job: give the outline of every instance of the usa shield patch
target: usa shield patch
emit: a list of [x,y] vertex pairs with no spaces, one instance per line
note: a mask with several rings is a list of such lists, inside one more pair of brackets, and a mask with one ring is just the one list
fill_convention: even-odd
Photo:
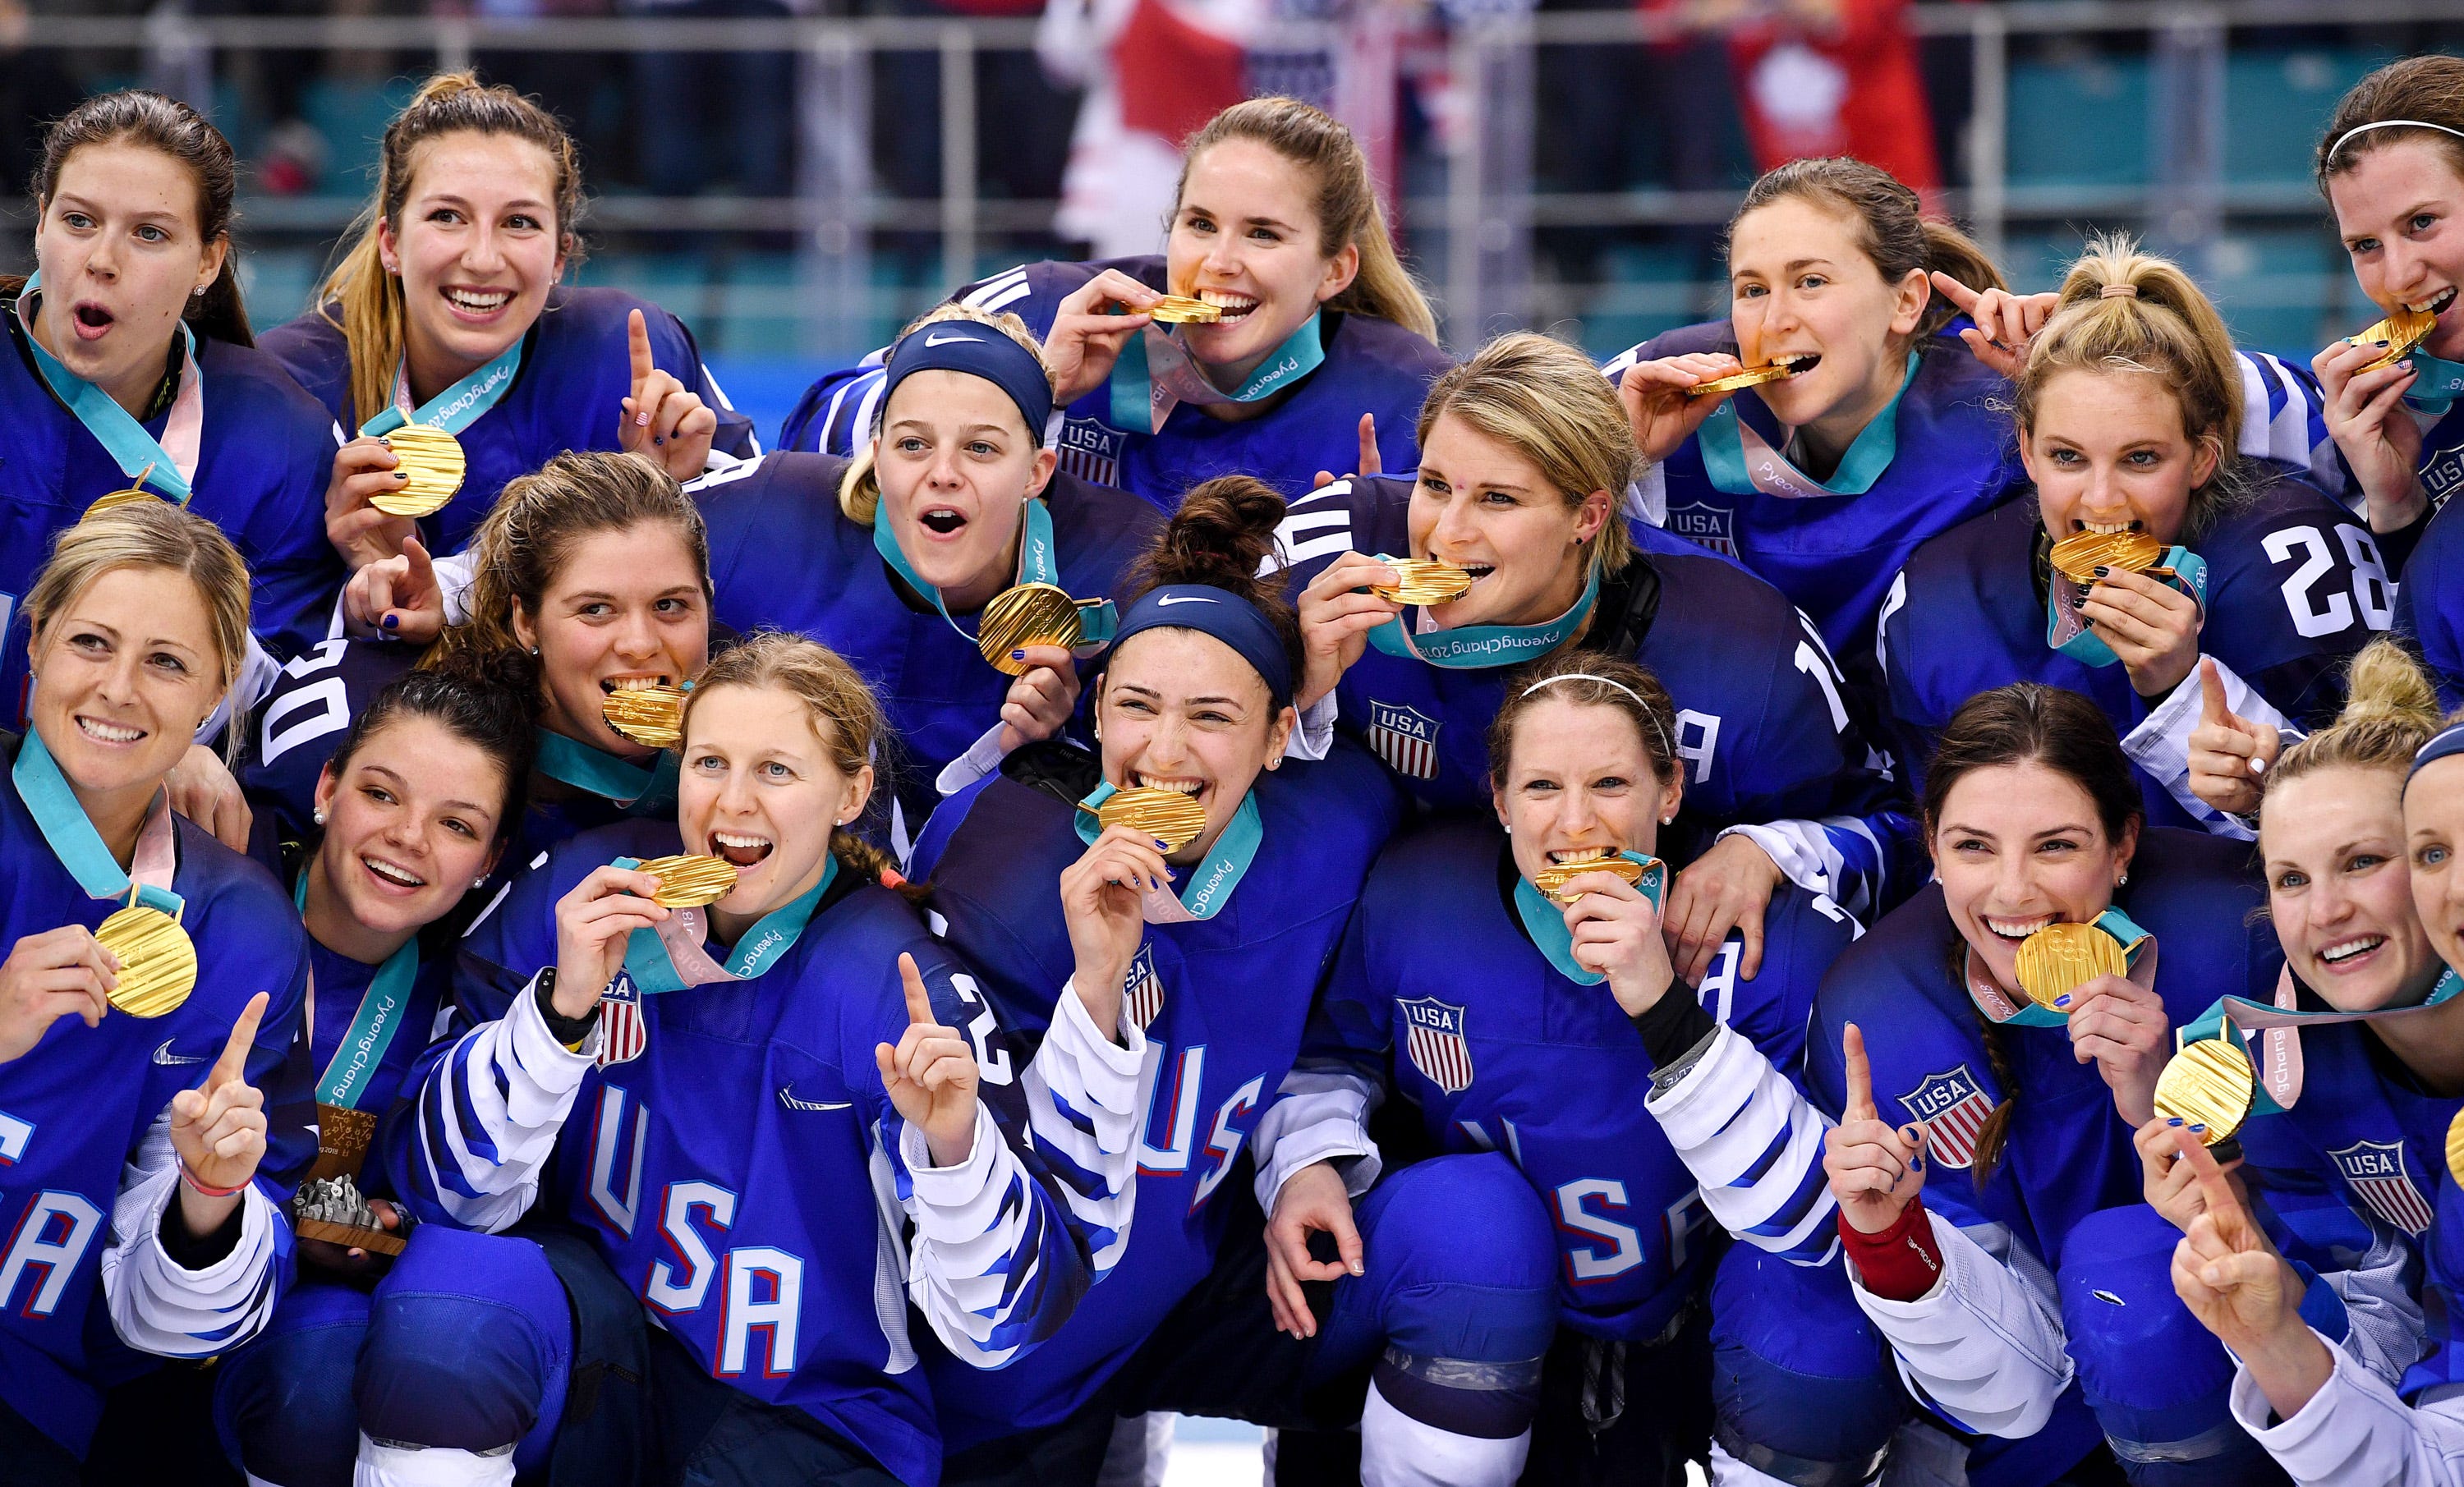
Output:
[[1119,458],[1126,436],[1092,419],[1067,419],[1057,444],[1058,467],[1064,471],[1092,483],[1112,486],[1119,485]]
[[1375,753],[1392,768],[1410,778],[1433,779],[1439,764],[1435,742],[1441,724],[1412,709],[1371,699],[1366,738]]
[[1124,979],[1125,1008],[1129,1016],[1142,1030],[1151,1027],[1163,1008],[1164,989],[1155,969],[1151,945],[1142,945]]
[[637,1060],[647,1049],[647,1031],[640,993],[628,974],[621,971],[602,995],[600,1006],[602,1044],[597,1060],[598,1066],[605,1067]]
[[1669,508],[1664,530],[1730,558],[1739,557],[1733,527],[1733,510],[1698,502]]
[[1406,1028],[1406,1050],[1415,1067],[1447,1094],[1459,1093],[1469,1086],[1474,1077],[1472,1058],[1464,1035],[1465,1009],[1428,998],[1396,1002]]
[[1944,1166],[1967,1170],[1974,1161],[1977,1139],[1994,1106],[1965,1063],[1949,1071],[1931,1074],[1900,1099],[1914,1118],[1928,1124],[1928,1152]]
[[2416,1237],[2431,1229],[2434,1214],[2422,1192],[2407,1173],[2402,1144],[2363,1141],[2329,1154],[2353,1190],[2380,1218]]

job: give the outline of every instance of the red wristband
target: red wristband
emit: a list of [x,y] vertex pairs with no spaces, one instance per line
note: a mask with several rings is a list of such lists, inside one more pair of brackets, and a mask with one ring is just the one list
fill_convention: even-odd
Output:
[[1842,1212],[1837,1223],[1846,1254],[1855,1263],[1859,1282],[1868,1293],[1885,1300],[1904,1302],[1917,1301],[1931,1291],[1941,1277],[1944,1262],[1920,1196],[1911,1199],[1897,1220],[1883,1231],[1867,1235],[1853,1228]]
[[183,1159],[179,1165],[182,1181],[205,1197],[223,1198],[244,1192],[249,1185],[247,1180],[231,1187],[220,1188],[209,1186],[197,1179]]

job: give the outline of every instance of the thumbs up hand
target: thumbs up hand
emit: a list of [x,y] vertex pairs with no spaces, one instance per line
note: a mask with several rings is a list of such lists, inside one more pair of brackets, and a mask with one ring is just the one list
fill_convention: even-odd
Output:
[[2190,733],[2188,748],[2190,791],[2202,801],[2226,814],[2244,815],[2256,810],[2262,796],[2265,772],[2280,752],[2281,738],[2276,727],[2244,719],[2232,712],[2215,661],[2202,658],[2199,667],[2203,704],[2200,725]]
[[631,392],[622,403],[619,436],[623,450],[646,454],[682,483],[703,474],[716,427],[716,413],[673,376],[656,367],[643,312],[636,308],[628,316],[628,348]]
[[885,1041],[876,1045],[876,1059],[887,1093],[900,1116],[924,1133],[934,1165],[946,1168],[965,1164],[974,1147],[979,1071],[971,1044],[959,1030],[937,1022],[924,981],[911,954],[900,954],[899,967],[911,1023],[894,1048]]
[[1873,1095],[1870,1066],[1859,1028],[1850,1023],[1843,1031],[1847,1097],[1840,1123],[1826,1133],[1824,1168],[1843,1216],[1860,1234],[1875,1234],[1889,1229],[1922,1191],[1925,1176],[1924,1154],[1929,1133],[1922,1121],[1896,1128],[1881,1120]]

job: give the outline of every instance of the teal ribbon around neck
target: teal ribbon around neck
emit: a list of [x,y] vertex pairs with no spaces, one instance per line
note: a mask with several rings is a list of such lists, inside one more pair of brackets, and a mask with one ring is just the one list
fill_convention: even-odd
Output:
[[[839,871],[835,855],[825,851],[822,875],[813,887],[756,921],[717,967],[721,979],[749,980],[761,975],[798,944],[819,904]],[[657,995],[701,984],[679,970],[665,939],[654,929],[636,929],[628,934],[624,971],[643,995]],[[701,911],[684,910],[671,918],[670,925],[682,921],[698,926]],[[613,865],[628,869],[639,866],[639,860],[621,856]]]
[[2409,406],[2433,417],[2444,416],[2464,393],[2464,365],[2434,357],[2417,348],[2405,358],[2417,373],[2415,383],[2405,393],[2403,401]]
[[1133,335],[1124,345],[1109,381],[1109,423],[1118,429],[1144,434],[1158,433],[1176,403],[1251,404],[1275,396],[1317,369],[1325,361],[1320,315],[1312,314],[1251,372],[1239,389],[1227,392],[1211,384],[1196,367],[1183,342],[1150,325],[1162,356],[1151,352],[1148,334]]
[[[319,1081],[317,1099],[321,1104],[353,1109],[365,1091],[367,1078],[380,1067],[399,1030],[420,965],[415,933],[380,966],[363,996],[353,1020]],[[313,862],[297,877],[293,903],[305,917],[309,873],[316,869]]]
[[[1017,584],[1035,583],[1060,587],[1057,546],[1052,518],[1044,499],[1027,496],[1022,520]],[[872,530],[873,546],[886,564],[915,592],[929,598],[950,627],[973,644],[978,640],[953,617],[939,589],[923,581],[900,548],[886,514],[876,510]],[[1117,628],[1118,611],[1111,600],[1079,602],[1082,647],[1108,645]]]
[[415,410],[408,409],[407,358],[397,369],[395,403],[363,425],[361,434],[378,437],[409,424],[421,424],[456,435],[492,409],[513,383],[522,361],[524,337],[517,339],[504,352],[464,379],[459,380]]
[[540,774],[625,807],[628,815],[655,815],[675,804],[678,765],[674,753],[660,751],[651,766],[641,765],[541,727],[536,731],[535,764]]
[[[2049,573],[2046,643],[2050,648],[2087,667],[2101,668],[2119,664],[2119,657],[2097,632],[2087,626],[2078,609],[2078,599],[2070,580],[2058,571]],[[2169,548],[2159,564],[2173,569],[2174,577],[2168,583],[2194,600],[2203,610],[2208,606],[2209,570],[2203,558],[2177,544]]]
[[1757,480],[1756,462],[1749,457],[1745,445],[1745,432],[1731,397],[1706,417],[1697,434],[1707,475],[1714,487],[1729,494],[1859,495],[1867,492],[1890,467],[1896,455],[1896,411],[1916,378],[1922,360],[1919,353],[1911,351],[1907,356],[1902,385],[1881,411],[1857,434],[1830,480],[1818,481],[1791,466],[1795,477],[1810,489],[1791,492],[1777,479]]
[[[11,773],[15,788],[55,857],[91,898],[128,901],[132,885],[130,875],[120,866],[89,819],[35,728],[26,733]],[[177,916],[184,908],[184,898],[167,887],[137,884],[134,903]]]
[[[1251,865],[1263,841],[1263,825],[1253,791],[1244,796],[1233,817],[1203,860],[1192,868],[1178,869],[1183,880],[1177,896],[1183,909],[1198,921],[1211,918],[1223,908]],[[1103,830],[1094,814],[1118,789],[1105,781],[1080,802],[1083,809],[1074,813],[1074,825],[1081,841],[1091,846]]]
[[1551,652],[1579,631],[1596,603],[1600,582],[1595,569],[1588,574],[1585,587],[1573,607],[1555,619],[1537,624],[1479,624],[1416,632],[1407,627],[1401,615],[1369,632],[1372,645],[1382,653],[1450,669],[1475,669],[1515,666]]
[[[1577,984],[1588,986],[1603,983],[1606,975],[1582,968],[1573,957],[1572,933],[1565,920],[1565,907],[1541,892],[1529,879],[1518,876],[1512,897],[1526,934],[1558,973]],[[1637,888],[1658,910],[1663,900],[1667,870],[1663,862],[1628,850],[1617,854],[1620,858],[1646,865]]]
[[[2152,935],[2134,922],[2120,908],[2109,908],[2093,922],[2095,928],[2106,933],[2122,946],[2126,963],[2135,967],[2145,951],[2155,944]],[[2068,1022],[2068,1012],[2039,1005],[2032,998],[2022,995],[2012,999],[2018,1009],[2012,1016],[1995,1019],[1999,1024],[2039,1027],[2066,1027]]]
[[2453,968],[2444,968],[2426,997],[2419,1002],[2358,1012],[2271,1006],[2235,995],[2222,996],[2196,1019],[2179,1031],[2179,1045],[2221,1036],[2226,1025],[2263,1032],[2279,1027],[2294,1028],[2351,1022],[2367,1023],[2425,1012],[2449,1002],[2464,992],[2464,978]]
[[[78,378],[44,346],[28,322],[27,341],[41,377],[133,482],[141,477],[185,508],[193,492],[170,453],[144,426],[98,385]],[[186,363],[195,365],[196,338],[185,319],[176,322],[178,334],[184,339]],[[25,303],[40,293],[40,271],[28,277],[19,297],[21,319]]]

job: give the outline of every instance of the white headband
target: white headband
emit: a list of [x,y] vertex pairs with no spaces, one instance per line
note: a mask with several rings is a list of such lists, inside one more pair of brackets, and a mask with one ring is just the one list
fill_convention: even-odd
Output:
[[2464,131],[2432,122],[2411,120],[2386,120],[2364,124],[2353,128],[2338,139],[2328,152],[2328,158],[2331,162],[2354,137],[2371,130],[2391,127],[2415,127],[2442,132],[2464,140]]
[[1613,679],[1596,674],[1576,672],[1553,675],[1535,682],[1524,689],[1520,696],[1527,697],[1542,689],[1560,682],[1589,681],[1609,687],[1630,698],[1652,723],[1655,733],[1659,734],[1662,763],[1674,762],[1674,749],[1665,727],[1648,703],[1630,688]]

